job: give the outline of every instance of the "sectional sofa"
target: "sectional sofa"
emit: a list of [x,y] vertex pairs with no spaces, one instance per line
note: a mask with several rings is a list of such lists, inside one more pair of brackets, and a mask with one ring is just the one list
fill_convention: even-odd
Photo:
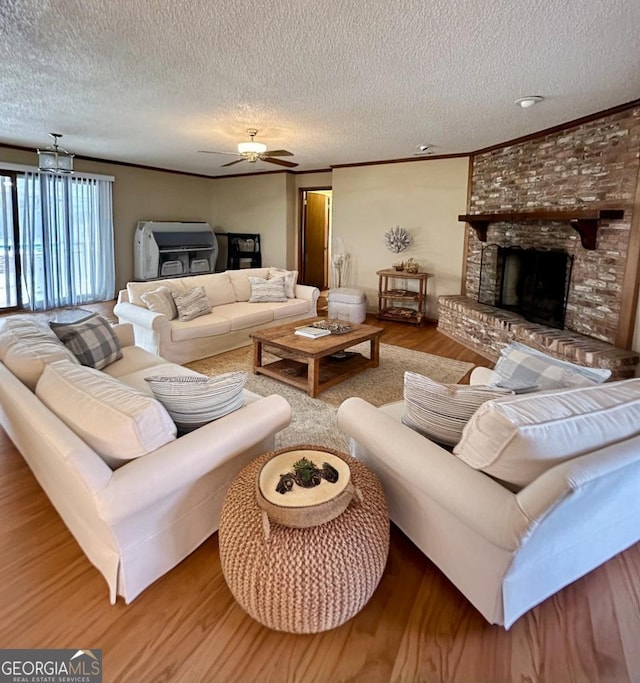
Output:
[[[207,357],[249,344],[251,333],[263,328],[314,317],[317,313],[318,288],[296,283],[297,272],[270,268],[251,268],[177,278],[169,278],[148,282],[129,282],[124,290],[120,290],[114,312],[120,321],[133,324],[136,345],[173,362],[181,364]],[[202,286],[212,310],[187,322],[149,309],[144,296],[162,286],[179,293]],[[287,300],[272,302],[252,302],[251,278],[269,279],[275,276],[288,278]]]
[[261,397],[244,390],[244,406],[178,438],[175,425],[163,406],[153,398],[145,377],[198,375],[134,345],[132,325],[115,325],[120,357],[99,370],[83,366],[49,329],[25,316],[10,316],[0,322],[0,422],[91,563],[101,572],[107,583],[112,604],[120,594],[127,603],[183,559],[217,530],[220,511],[227,487],[239,471],[255,457],[274,448],[274,435],[290,423],[291,406],[280,396]]

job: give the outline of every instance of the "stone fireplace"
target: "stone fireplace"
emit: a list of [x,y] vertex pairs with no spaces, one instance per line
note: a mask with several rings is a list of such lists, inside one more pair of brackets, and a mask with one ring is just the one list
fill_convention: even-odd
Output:
[[[439,298],[439,329],[492,360],[508,342],[515,339],[560,357],[587,365],[612,368],[616,377],[632,375],[639,356],[621,347],[621,327],[630,279],[627,268],[637,269],[637,263],[627,264],[637,184],[640,148],[640,107],[632,107],[576,125],[473,155],[468,213],[460,218],[468,224],[463,295]],[[541,282],[534,272],[544,275]]]
[[519,314],[528,321],[543,324],[554,328],[563,329],[573,261],[573,257],[563,250],[541,249],[529,247],[507,247],[491,244],[484,247],[482,251],[478,299],[480,303],[490,305]]

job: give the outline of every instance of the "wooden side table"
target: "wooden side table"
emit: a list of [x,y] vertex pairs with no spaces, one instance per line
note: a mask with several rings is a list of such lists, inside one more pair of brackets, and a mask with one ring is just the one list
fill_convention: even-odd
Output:
[[[379,278],[378,297],[378,319],[405,322],[420,325],[425,317],[427,281],[431,274],[426,272],[411,273],[404,271],[398,271],[394,269],[384,269],[376,272]],[[418,284],[417,292],[404,286],[408,280],[415,280]],[[401,286],[397,286],[398,279],[402,281]]]

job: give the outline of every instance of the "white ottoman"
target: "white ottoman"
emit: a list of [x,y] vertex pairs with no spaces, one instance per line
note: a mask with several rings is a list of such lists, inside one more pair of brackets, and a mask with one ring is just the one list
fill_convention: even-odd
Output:
[[363,291],[355,288],[340,287],[331,289],[328,294],[328,317],[356,323],[361,323],[365,321],[366,317],[366,297]]

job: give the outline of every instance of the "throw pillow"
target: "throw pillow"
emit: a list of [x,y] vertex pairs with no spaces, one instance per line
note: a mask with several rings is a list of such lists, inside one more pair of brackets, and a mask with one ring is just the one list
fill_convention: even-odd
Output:
[[283,276],[285,279],[285,294],[287,298],[295,298],[295,291],[298,275],[298,271],[290,271],[283,269],[271,267],[269,269],[268,279],[272,279]]
[[585,386],[589,386],[606,381],[610,376],[610,370],[584,367],[569,362],[556,359],[548,355],[517,342],[513,342],[503,349],[494,369],[497,377],[493,384],[517,388],[534,387],[542,390]]
[[162,403],[174,421],[180,434],[188,433],[243,406],[244,402],[243,390],[247,377],[246,372],[239,371],[227,373],[211,378],[203,376],[150,376],[145,378],[157,400]]
[[256,277],[248,277],[251,288],[251,295],[248,303],[282,302],[286,302],[287,298],[285,290],[285,277],[282,276],[266,280],[268,279]]
[[94,314],[89,317],[74,323],[61,323],[50,321],[49,325],[59,339],[76,357],[80,364],[98,369],[103,368],[122,357],[122,352],[118,338],[109,322],[102,315]]
[[48,408],[105,460],[110,467],[115,468],[132,459],[140,457],[157,449],[176,438],[176,428],[164,407],[154,398],[132,388],[100,371],[63,360],[46,366],[36,388],[36,394]]
[[149,310],[156,313],[160,313],[164,315],[170,320],[176,318],[178,314],[177,309],[172,294],[172,290],[166,286],[161,286],[156,289],[141,295],[142,300]]
[[24,384],[34,391],[38,381],[46,365],[59,360],[66,359],[76,364],[77,360],[73,353],[58,339],[50,328],[45,323],[41,324],[34,321],[26,321],[17,316],[0,320],[0,359],[15,376]]
[[640,434],[640,379],[631,379],[612,383],[514,396],[482,405],[465,427],[462,438],[454,449],[454,454],[470,466],[516,486],[525,486],[547,470],[564,461],[608,446]]
[[176,305],[179,321],[188,321],[212,312],[212,307],[207,297],[203,287],[198,286],[193,288],[188,289],[184,292],[178,292],[172,291],[172,296]]
[[509,390],[485,386],[453,385],[441,384],[414,372],[404,372],[404,412],[402,416],[402,422],[431,440],[447,446],[453,446],[459,442],[466,424],[481,405],[489,400],[512,394]]

